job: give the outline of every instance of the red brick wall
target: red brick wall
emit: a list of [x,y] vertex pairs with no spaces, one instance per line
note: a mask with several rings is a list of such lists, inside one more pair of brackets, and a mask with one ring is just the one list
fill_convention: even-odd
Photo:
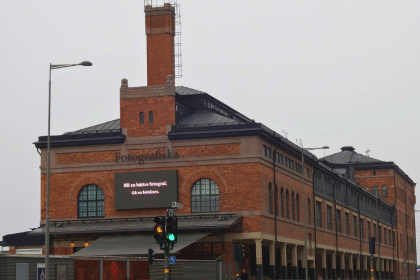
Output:
[[146,21],[147,47],[147,62],[148,86],[158,85],[162,85],[166,84],[167,75],[174,75],[174,17],[169,12],[171,11],[167,10],[160,12],[160,14],[146,12],[145,23]]
[[184,147],[178,147],[173,150],[178,153],[180,157],[200,157],[209,156],[232,155],[240,155],[240,144],[230,144],[226,145],[223,144],[219,145],[208,145]]
[[82,163],[105,162],[110,162],[115,161],[116,156],[114,155],[120,151],[101,151],[99,152],[90,152],[72,153],[58,154],[57,157],[57,164],[69,164]]
[[[165,96],[161,97],[144,97],[129,99],[120,99],[120,128],[127,128],[127,137],[161,136],[166,134],[166,126],[175,124],[175,96]],[[149,123],[149,111],[153,111],[153,122]],[[144,112],[144,123],[140,123],[140,112]]]
[[[258,163],[251,163],[249,164],[240,164],[184,167],[178,168],[178,199],[180,203],[184,204],[184,208],[178,211],[179,214],[191,212],[191,188],[196,181],[202,178],[208,178],[214,180],[219,188],[220,212],[227,211],[258,211],[260,206],[259,180]],[[101,187],[105,196],[105,217],[112,217],[138,215],[162,214],[165,209],[148,209],[114,210],[114,175],[115,171],[103,171],[99,172],[51,173],[50,184],[50,215],[51,219],[72,219],[77,218],[77,200],[78,194],[81,188],[88,184],[95,184]],[[45,219],[45,175],[42,176],[41,199],[41,219]],[[136,170],[121,170],[117,172],[124,172],[145,171],[142,169]],[[158,169],[147,169],[150,170],[160,170]]]
[[[184,147],[177,147],[170,151],[178,152],[178,157],[182,158],[195,157],[215,156],[230,155],[240,155],[240,144],[221,144],[219,145],[207,145]],[[116,154],[120,155],[120,150],[115,150],[111,151],[85,152],[57,154],[57,164],[74,164],[83,163],[106,162],[115,162],[117,157]],[[143,149],[139,150],[129,150],[128,155],[151,154],[156,154],[156,152],[160,152],[162,154],[166,154],[166,149]],[[117,161],[122,161],[119,157]]]
[[71,247],[54,247],[53,250],[53,255],[69,255],[73,254],[73,248]]

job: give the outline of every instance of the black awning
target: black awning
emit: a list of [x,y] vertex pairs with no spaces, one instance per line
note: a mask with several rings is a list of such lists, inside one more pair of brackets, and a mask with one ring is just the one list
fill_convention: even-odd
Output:
[[[153,217],[147,217],[139,218],[127,218],[105,219],[76,220],[56,221],[50,223],[50,234],[77,234],[100,233],[125,232],[152,232],[155,224],[153,221]],[[193,230],[208,231],[228,228],[240,222],[243,217],[233,214],[205,214],[199,215],[178,216],[178,229],[181,231],[189,231]],[[31,231],[30,234],[44,234],[46,228],[42,227]]]
[[[160,249],[159,244],[157,244],[152,234],[147,235],[145,234],[135,234],[131,235],[102,236],[87,247],[73,254],[73,256],[80,257],[105,256],[147,256],[149,248],[153,249],[155,253],[164,253]],[[177,241],[172,252],[174,253],[210,234],[210,232],[200,232],[198,233],[179,233]]]

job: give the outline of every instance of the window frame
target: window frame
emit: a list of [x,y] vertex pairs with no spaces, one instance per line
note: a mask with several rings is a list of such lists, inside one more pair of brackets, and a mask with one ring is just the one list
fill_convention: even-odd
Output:
[[354,237],[358,237],[357,230],[358,229],[357,226],[357,216],[353,215],[353,233]]
[[350,235],[350,229],[349,218],[350,214],[346,212],[345,213],[345,233],[348,235]]
[[153,123],[154,122],[153,117],[153,111],[149,111],[149,123]]
[[[105,196],[103,191],[101,187],[95,184],[87,184],[80,189],[78,194],[77,197],[77,215],[78,219],[87,219],[104,218],[105,216]],[[91,200],[89,198],[89,192],[93,190],[90,189],[90,187],[95,186],[95,194],[96,198]],[[90,211],[89,210],[89,202],[91,203],[95,203],[95,214],[97,215],[89,215],[89,213],[94,211]],[[85,203],[84,202],[86,203],[86,216],[82,216],[81,213],[81,203]],[[81,199],[82,192],[85,191],[86,189],[86,199]],[[102,205],[102,209],[98,208]]]
[[342,232],[341,225],[341,211],[340,209],[336,209],[336,227],[337,231],[341,233]]
[[322,226],[322,203],[318,201],[316,201],[316,226],[321,228]]
[[388,197],[388,186],[384,185],[382,188],[382,197]]
[[329,205],[327,205],[327,228],[328,230],[332,230],[332,207]]
[[[217,183],[213,180],[209,178],[201,178],[196,181],[191,188],[190,194],[191,198],[191,213],[213,213],[218,212],[220,211],[219,196],[220,194],[219,189]],[[208,206],[206,205],[202,205],[203,202],[202,197],[206,197],[208,196],[209,198],[209,203],[208,208],[209,206],[209,211],[203,211],[203,208]],[[202,182],[205,180],[209,180],[209,184],[208,193],[206,193],[206,188],[204,188],[204,195],[202,192]],[[199,194],[193,194],[194,188],[200,182],[199,190]],[[214,208],[216,210],[212,210],[213,205],[212,204],[212,197],[216,197],[218,198],[214,200],[215,205]],[[193,201],[193,197],[200,197],[199,201]],[[214,186],[217,193],[212,193],[212,187],[213,185]],[[196,212],[195,209],[200,209]],[[214,183],[212,186],[212,181]],[[194,205],[197,204],[198,203],[198,205]]]

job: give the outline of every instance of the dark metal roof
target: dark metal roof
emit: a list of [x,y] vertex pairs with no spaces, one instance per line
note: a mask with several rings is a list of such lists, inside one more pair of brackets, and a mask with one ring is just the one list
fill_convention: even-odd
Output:
[[[114,144],[121,144],[125,142],[126,137],[120,130],[117,132],[107,132],[87,134],[67,134],[56,136],[51,136],[50,143],[51,147],[58,147],[81,146],[95,145]],[[37,142],[34,143],[37,148],[47,148],[47,136],[40,136]]]
[[[73,254],[73,256],[89,257],[98,256],[147,256],[149,247],[158,255],[161,251],[152,234],[134,234],[130,235],[102,236],[87,247]],[[178,235],[177,242],[172,251],[174,253],[210,234],[212,232],[196,232],[192,233],[179,233]]]
[[182,86],[178,86],[175,88],[175,92],[181,95],[187,95],[204,94],[208,94],[205,92],[201,91],[186,87]]
[[[123,219],[119,218],[117,219],[104,219],[86,220],[56,221],[51,224],[50,230],[51,234],[91,233],[120,232],[137,232],[152,231],[155,224],[152,218],[131,218]],[[178,230],[195,230],[218,229],[227,228],[241,221],[241,216],[231,215],[200,215],[198,216],[180,216],[178,220]],[[44,227],[33,230],[30,234],[44,234]],[[219,220],[219,216],[223,218]]]
[[28,232],[23,232],[11,234],[3,236],[3,241],[8,244],[6,245],[1,245],[4,246],[25,246],[40,245],[44,245],[45,241],[44,234],[41,235],[43,236],[35,235],[31,235],[32,231],[26,231]]
[[214,112],[204,111],[197,111],[178,122],[177,127],[193,127],[210,126],[233,125],[241,124],[245,123],[227,117]]
[[345,149],[340,152],[321,158],[322,159],[330,163],[339,164],[360,163],[380,162],[384,162],[358,153],[353,150],[353,151]]
[[86,128],[71,132],[66,132],[64,135],[88,134],[97,133],[116,132],[120,132],[120,119],[116,119],[116,120],[111,121],[100,124]]

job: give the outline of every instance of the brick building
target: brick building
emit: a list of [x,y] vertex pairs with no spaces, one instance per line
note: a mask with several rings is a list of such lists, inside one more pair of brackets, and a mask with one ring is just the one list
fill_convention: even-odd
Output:
[[[181,259],[220,259],[235,266],[232,257],[232,244],[245,244],[246,259],[240,264],[240,268],[247,268],[254,279],[277,276],[282,279],[303,279],[306,264],[311,279],[353,278],[366,279],[370,277],[369,246],[368,238],[376,234],[378,250],[374,257],[374,267],[377,277],[386,278],[413,277],[416,269],[414,210],[414,182],[393,162],[382,162],[358,154],[350,147],[343,147],[343,152],[320,159],[265,126],[250,119],[205,92],[174,84],[174,9],[169,3],[162,7],[145,6],[146,17],[148,85],[143,87],[129,87],[127,79],[122,79],[120,91],[120,119],[56,136],[51,137],[50,211],[51,223],[51,253],[56,255],[99,256],[145,256],[148,248],[160,251],[152,235],[153,217],[164,214],[171,201],[178,201],[185,207],[177,211],[181,233],[175,251]],[[41,136],[35,145],[41,152],[41,220],[39,228],[30,234],[43,234],[45,223],[47,137]],[[305,217],[307,228],[308,251],[305,265],[304,240]],[[10,242],[11,252],[25,246]]]

